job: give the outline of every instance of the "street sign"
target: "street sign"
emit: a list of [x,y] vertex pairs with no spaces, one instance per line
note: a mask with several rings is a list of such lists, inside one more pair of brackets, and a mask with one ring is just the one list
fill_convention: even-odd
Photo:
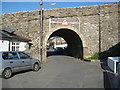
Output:
[[66,18],[65,18],[62,23],[63,26],[68,26],[68,22],[67,22]]

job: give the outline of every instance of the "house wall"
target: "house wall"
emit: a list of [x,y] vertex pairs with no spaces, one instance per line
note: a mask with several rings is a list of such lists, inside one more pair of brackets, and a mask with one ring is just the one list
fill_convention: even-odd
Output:
[[9,41],[6,41],[0,40],[0,51],[8,51],[9,49]]
[[[9,41],[4,41],[6,40],[2,41],[4,40],[0,40],[0,51],[9,51]],[[28,44],[24,42],[20,42],[19,45],[19,51],[25,51],[26,49],[26,44]],[[10,42],[10,51],[12,51],[12,42]]]
[[[12,51],[12,46],[15,46],[15,51],[24,51],[26,50],[26,44],[28,43],[22,42],[13,42],[15,43],[19,43],[19,45],[14,44],[16,45],[12,45],[12,41],[10,44],[10,51]],[[19,49],[17,50],[16,46],[17,47],[19,47]]]
[[25,51],[26,49],[26,47],[25,47],[27,43],[23,42],[20,42],[20,46],[19,51]]

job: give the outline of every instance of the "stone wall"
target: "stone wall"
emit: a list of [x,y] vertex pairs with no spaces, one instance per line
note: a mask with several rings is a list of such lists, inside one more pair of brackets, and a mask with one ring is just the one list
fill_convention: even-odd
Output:
[[119,31],[118,26],[119,26],[118,23],[118,5],[104,5],[100,7],[100,23],[101,37],[101,51],[104,51],[115,45],[119,42],[118,39],[118,29]]
[[[83,43],[84,53],[84,57],[89,57],[100,51],[102,52],[107,50],[117,44],[118,44],[119,40],[120,31],[118,31],[120,25],[118,25],[120,20],[118,20],[118,9],[120,11],[118,8],[118,3],[114,4],[108,4],[91,6],[83,7],[62,8],[56,9],[44,10],[44,14],[43,31],[43,57],[45,58],[46,47],[45,46],[47,42],[44,40],[50,35],[47,33],[52,33],[56,30],[53,29],[62,28],[67,28],[71,29],[77,33],[80,37]],[[27,37],[31,39],[33,44],[30,50],[27,50],[36,58],[38,58],[39,46],[39,38],[40,22],[40,18],[39,11],[28,11],[24,12],[12,13],[2,15],[2,25],[11,28],[17,31],[14,33],[17,33],[23,36]],[[51,23],[50,25],[50,19],[54,20],[52,21],[57,21],[61,22],[65,19],[63,18],[66,18],[68,22],[78,22],[78,24],[70,24],[67,26],[62,26],[61,23]]]

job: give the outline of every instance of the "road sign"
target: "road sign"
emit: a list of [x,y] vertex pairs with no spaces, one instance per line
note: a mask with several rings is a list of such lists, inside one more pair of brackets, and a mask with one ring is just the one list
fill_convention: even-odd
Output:
[[62,23],[63,26],[68,26],[68,22],[67,22],[66,18],[65,18]]

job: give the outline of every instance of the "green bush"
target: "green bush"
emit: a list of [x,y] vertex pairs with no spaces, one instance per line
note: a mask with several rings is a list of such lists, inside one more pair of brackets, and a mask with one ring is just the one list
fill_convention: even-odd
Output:
[[100,58],[99,53],[96,53],[91,57],[87,59],[99,59]]
[[50,46],[54,46],[54,42],[50,42]]

